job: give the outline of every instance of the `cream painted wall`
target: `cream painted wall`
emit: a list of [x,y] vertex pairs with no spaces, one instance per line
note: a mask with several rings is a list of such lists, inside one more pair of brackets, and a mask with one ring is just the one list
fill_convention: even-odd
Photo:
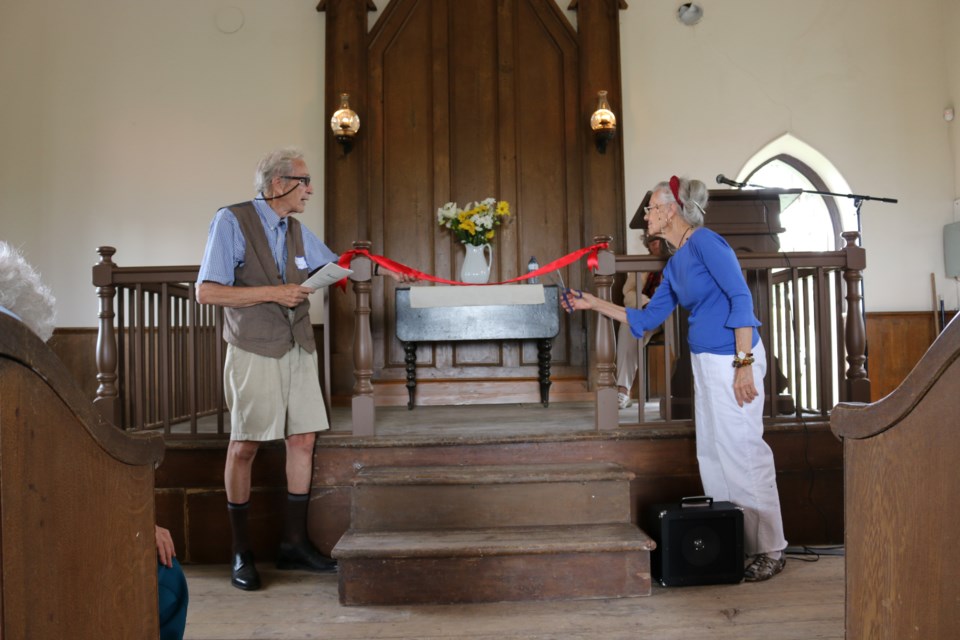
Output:
[[673,172],[703,179],[713,186],[716,174],[736,175],[746,161],[766,144],[787,132],[824,154],[838,168],[854,193],[899,199],[899,205],[864,202],[862,209],[863,240],[867,253],[865,295],[867,310],[932,310],[930,274],[934,272],[949,309],[958,306],[955,284],[944,277],[941,227],[952,217],[951,202],[956,191],[956,145],[951,145],[951,128],[941,116],[948,97],[946,35],[958,33],[955,16],[952,32],[944,17],[956,9],[957,0],[920,0],[908,3],[895,0],[701,0],[706,15],[698,26],[685,27],[673,18],[674,0],[635,2],[622,15],[627,209],[633,212],[648,187]]
[[[261,153],[289,143],[303,147],[313,175],[321,177],[328,108],[322,106],[324,15],[315,11],[316,0],[4,0],[0,25],[0,195],[0,237],[22,248],[58,297],[59,326],[95,326],[97,306],[89,275],[98,245],[115,245],[120,265],[197,264],[210,220],[218,206],[251,197],[253,167]],[[628,219],[648,187],[674,172],[712,181],[716,173],[735,175],[749,158],[768,143],[787,132],[829,158],[856,193],[899,198],[899,205],[863,204],[864,241],[867,249],[866,298],[868,311],[931,309],[930,272],[935,273],[949,309],[957,306],[956,284],[943,278],[941,228],[953,219],[952,200],[960,195],[960,124],[943,122],[942,111],[960,92],[956,33],[960,33],[959,0],[701,0],[706,15],[700,25],[686,28],[674,19],[677,0],[642,0],[620,13],[624,104],[612,106],[621,114]],[[217,28],[217,15],[230,17],[229,7],[240,8],[245,24],[227,35]],[[322,198],[319,189],[302,220],[322,234]]]
[[[98,245],[115,245],[118,265],[199,264],[209,223],[218,207],[251,198],[254,172],[259,157],[274,147],[293,145],[303,148],[312,174],[321,178],[326,111],[322,106],[324,75],[324,16],[315,11],[316,0],[89,0],[4,0],[0,25],[0,77],[3,87],[0,117],[0,237],[20,247],[58,298],[58,326],[96,326],[97,303],[90,273]],[[322,181],[302,221],[322,235]],[[218,29],[218,17],[228,25],[237,17],[233,7],[242,11],[243,26],[232,34]]]
[[946,8],[943,22],[945,46],[944,57],[947,70],[947,99],[944,107],[953,107],[955,114],[955,119],[949,126],[950,132],[951,148],[954,160],[954,198],[960,201],[960,35],[960,0],[943,0]]

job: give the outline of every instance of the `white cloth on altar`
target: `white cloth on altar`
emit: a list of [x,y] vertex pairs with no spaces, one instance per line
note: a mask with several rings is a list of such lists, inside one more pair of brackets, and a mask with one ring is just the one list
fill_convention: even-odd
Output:
[[515,305],[526,304],[533,305],[546,303],[542,284],[507,284],[503,285],[424,287],[420,286],[410,287],[410,308],[420,308],[458,306]]

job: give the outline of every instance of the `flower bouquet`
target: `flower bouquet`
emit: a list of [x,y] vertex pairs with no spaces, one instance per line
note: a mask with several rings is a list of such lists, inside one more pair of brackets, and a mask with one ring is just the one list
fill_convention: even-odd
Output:
[[511,214],[508,201],[498,201],[493,198],[488,198],[478,202],[470,202],[462,209],[454,202],[448,202],[437,210],[438,224],[452,231],[458,240],[465,245],[481,246],[489,243],[495,237],[495,228],[501,224],[505,218]]

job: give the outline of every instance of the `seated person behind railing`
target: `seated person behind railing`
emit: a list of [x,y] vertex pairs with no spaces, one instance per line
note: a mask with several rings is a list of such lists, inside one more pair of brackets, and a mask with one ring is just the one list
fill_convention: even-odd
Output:
[[[45,342],[51,337],[55,326],[55,299],[48,287],[44,285],[35,269],[25,261],[21,254],[6,242],[0,240],[0,312],[10,315],[24,323]],[[160,640],[178,640],[183,638],[189,597],[185,576],[175,557],[175,550],[169,531],[156,525],[155,531],[158,560],[158,583]]]
[[[200,303],[224,306],[224,339],[228,343],[224,371],[224,390],[231,418],[231,439],[227,450],[224,477],[232,537],[232,585],[242,590],[256,590],[261,586],[249,540],[248,519],[253,461],[261,441],[285,440],[287,496],[282,540],[276,560],[277,568],[333,572],[337,563],[319,552],[308,539],[306,518],[313,467],[313,456],[316,433],[330,428],[319,383],[316,348],[309,312],[311,288],[301,286],[311,271],[339,258],[323,242],[291,214],[302,213],[314,190],[302,153],[294,149],[280,149],[263,156],[256,169],[255,187],[259,194],[252,200],[220,209],[212,221],[198,277],[197,299]],[[404,283],[414,279],[384,269],[379,272]]]
[[[639,366],[638,339],[634,337],[627,323],[620,323],[617,338],[617,361],[618,408],[623,409],[629,408],[633,404],[630,394]],[[624,307],[644,308],[658,287],[662,276],[660,271],[639,274],[628,273],[623,289]],[[644,244],[650,254],[666,258],[673,254],[674,249],[660,237],[644,234]],[[644,332],[643,346],[646,346],[658,331],[657,330]],[[638,302],[637,293],[638,279],[642,278],[643,282],[642,290]],[[640,390],[641,398],[644,394],[644,390]]]
[[663,280],[645,309],[627,309],[585,292],[567,290],[560,300],[566,310],[593,310],[622,323],[629,323],[636,337],[659,326],[679,303],[690,311],[688,336],[694,380],[696,445],[703,492],[716,500],[731,501],[743,509],[745,548],[748,555],[754,557],[743,573],[747,581],[767,580],[780,572],[786,563],[782,552],[786,548],[772,451],[763,439],[763,381],[767,361],[757,328],[759,323],[754,314],[752,297],[734,252],[721,236],[703,226],[708,190],[702,181],[672,178],[655,186],[645,217],[649,234],[661,236],[678,248],[663,270]]

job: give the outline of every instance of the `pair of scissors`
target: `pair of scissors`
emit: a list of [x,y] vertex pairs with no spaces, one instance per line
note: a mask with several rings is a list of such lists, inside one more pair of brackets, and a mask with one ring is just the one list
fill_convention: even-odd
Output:
[[561,305],[568,314],[572,314],[575,310],[567,295],[579,298],[583,297],[581,290],[574,291],[566,287],[563,281],[562,276],[559,270],[552,272],[551,276],[555,274],[558,281],[559,291],[562,297]]

